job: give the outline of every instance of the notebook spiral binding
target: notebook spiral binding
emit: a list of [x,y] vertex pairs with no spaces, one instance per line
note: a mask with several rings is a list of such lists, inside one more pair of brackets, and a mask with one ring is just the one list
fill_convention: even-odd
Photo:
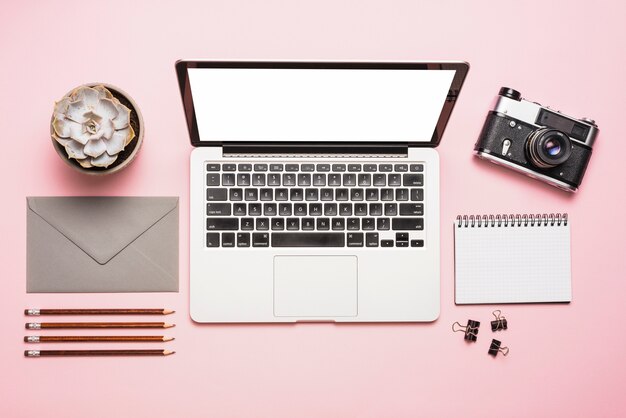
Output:
[[567,213],[562,214],[558,213],[544,214],[524,214],[523,215],[515,214],[480,215],[457,216],[456,221],[458,228],[465,227],[525,227],[562,225],[567,226],[568,221],[568,217]]

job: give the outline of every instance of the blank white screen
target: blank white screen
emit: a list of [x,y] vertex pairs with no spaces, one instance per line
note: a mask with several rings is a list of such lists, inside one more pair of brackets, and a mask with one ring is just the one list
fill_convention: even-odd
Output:
[[430,141],[455,74],[455,70],[333,69],[269,69],[189,68],[188,74],[201,141],[393,141],[426,142]]

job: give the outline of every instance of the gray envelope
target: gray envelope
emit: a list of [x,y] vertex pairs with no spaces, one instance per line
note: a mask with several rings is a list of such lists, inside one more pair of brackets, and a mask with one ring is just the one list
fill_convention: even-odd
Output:
[[83,292],[177,292],[179,259],[178,244],[178,197],[28,197],[27,202],[27,293]]

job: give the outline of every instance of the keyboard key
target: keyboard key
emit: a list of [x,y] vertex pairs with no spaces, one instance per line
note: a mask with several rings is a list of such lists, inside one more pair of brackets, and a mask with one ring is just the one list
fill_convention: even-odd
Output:
[[343,218],[333,218],[331,222],[332,224],[332,229],[335,230],[339,230],[343,231],[345,228],[345,219]]
[[262,208],[260,203],[250,203],[248,208],[248,212],[250,216],[260,216],[261,214],[261,208]]
[[392,240],[382,240],[381,243],[381,247],[393,247],[394,245],[394,241]]
[[376,186],[386,186],[386,175],[384,174],[374,174],[373,177],[373,185]]
[[303,218],[302,221],[302,230],[314,230],[315,224],[315,220],[312,218]]
[[384,210],[385,216],[396,216],[397,214],[397,204],[395,203],[386,203],[384,206]]
[[300,173],[302,174],[298,174],[297,179],[298,177],[298,186],[310,186],[311,184],[311,175],[307,173]]
[[235,233],[229,232],[224,232],[226,233],[222,233],[222,247],[226,247],[231,248],[235,246]]
[[394,167],[394,171],[399,172],[407,172],[408,170],[408,165],[406,164],[395,164]]
[[365,172],[376,172],[377,170],[377,165],[375,164],[365,164],[363,167]]
[[361,165],[359,164],[349,164],[348,167],[348,171],[353,172],[360,172],[361,170]]
[[282,218],[273,218],[272,220],[271,229],[274,230],[283,230],[284,228],[284,219]]
[[358,177],[358,185],[361,186],[370,186],[371,184],[371,175],[369,174],[359,174]]
[[278,201],[287,201],[288,199],[288,189],[279,188],[281,189],[275,189],[275,200]]
[[264,188],[260,189],[260,200],[263,201],[269,201],[273,200],[273,189],[267,188]]
[[250,174],[244,173],[240,173],[238,174],[237,175],[237,185],[240,186],[250,186]]
[[283,164],[270,164],[270,171],[275,172],[279,172],[284,170]]
[[219,247],[220,243],[220,234],[218,233],[207,233],[206,240],[206,247],[212,248],[217,247]]
[[364,243],[363,238],[364,240],[364,234],[362,233],[348,233],[347,236],[347,246],[350,247],[363,247]]
[[406,241],[396,241],[396,247],[408,247],[408,242]]
[[231,203],[207,203],[207,216],[231,216]]
[[265,174],[261,173],[254,173],[252,176],[252,185],[257,186],[265,186],[266,180]]
[[297,188],[295,188],[290,190],[290,200],[295,201],[302,201],[303,199],[303,189]]
[[220,175],[217,173],[210,173],[208,174],[207,175],[207,186],[219,186],[220,184]]
[[409,197],[409,190],[405,188],[400,188],[396,189],[396,200],[399,201],[408,201]]
[[305,203],[298,203],[294,204],[294,215],[297,216],[306,216],[307,214],[307,204]]
[[249,247],[250,245],[250,233],[244,232],[240,232],[242,233],[237,233],[237,247]]
[[333,164],[332,167],[332,171],[337,172],[345,172],[346,170],[346,165],[344,164]]
[[321,216],[322,214],[322,204],[320,203],[313,203],[309,204],[309,215],[312,216]]
[[212,217],[207,219],[207,230],[211,231],[216,230],[239,230],[239,218],[216,218]]
[[286,173],[284,174],[283,175],[283,185],[286,186],[292,186],[296,185],[296,178],[295,174],[290,173]]
[[405,187],[416,186],[423,186],[423,174],[415,174],[409,173],[411,174],[404,174],[403,177],[403,184]]
[[323,201],[332,201],[334,196],[334,194],[333,189],[323,188],[325,189],[321,189],[320,194],[322,202]]
[[366,216],[367,214],[367,204],[365,203],[356,203],[354,206],[354,212],[356,216]]
[[393,189],[384,188],[386,189],[381,189],[381,200],[384,201],[393,201],[394,199],[394,194]]
[[367,201],[377,201],[379,196],[379,192],[378,189],[368,188],[365,192],[365,197]]
[[258,200],[258,189],[252,188],[246,188],[244,192],[244,197],[246,201],[254,201]]
[[268,165],[266,164],[254,164],[254,171],[262,171],[264,172],[268,170]]
[[419,188],[420,189],[411,189],[411,200],[414,201],[423,201],[424,196],[423,189]]
[[391,164],[383,164],[379,165],[379,171],[382,172],[391,172],[392,170],[393,169]]
[[356,175],[354,174],[347,173],[343,175],[343,186],[356,186]]
[[400,206],[399,212],[401,216],[423,216],[423,204],[403,203],[402,203],[398,206]]
[[241,221],[241,230],[254,230],[254,219],[252,218],[242,218]]
[[413,172],[421,172],[425,169],[424,168],[422,164],[411,164],[410,167],[410,171]]
[[352,189],[351,190],[351,200],[354,201],[362,201],[364,198],[363,193],[363,189],[359,188],[354,188]]
[[341,232],[329,232],[321,233],[317,232],[309,233],[305,233],[299,232],[295,233],[289,232],[276,232],[271,235],[271,239],[272,247],[343,247],[345,244],[345,234]]
[[306,172],[311,172],[315,171],[315,165],[313,164],[302,164],[301,167],[301,171]]
[[340,201],[347,201],[349,196],[349,194],[348,189],[342,189],[336,189],[336,193],[335,200]]
[[401,176],[402,175],[393,173],[388,175],[388,185],[391,186],[400,186],[401,184]]
[[259,230],[269,230],[269,219],[267,218],[257,218],[256,223],[256,229]]
[[210,201],[226,201],[227,199],[227,189],[223,188],[208,188],[207,191],[207,200]]
[[316,186],[326,186],[326,176],[327,175],[318,173],[313,175],[313,185]]
[[392,218],[392,230],[423,230],[423,218]]
[[238,216],[245,216],[247,212],[247,208],[245,203],[237,203],[233,204],[233,215]]
[[206,170],[209,171],[220,171],[220,164],[210,163],[208,165],[207,163]]
[[378,247],[379,245],[379,234],[374,232],[369,232],[367,233],[366,234],[366,247]]
[[277,213],[277,208],[275,203],[265,203],[263,206],[264,212],[264,216],[275,216]]
[[369,210],[370,216],[381,216],[382,214],[382,204],[378,203],[371,203],[369,207]]
[[289,172],[295,172],[299,171],[299,165],[297,164],[286,164],[285,169]]
[[252,246],[255,247],[269,247],[269,233],[259,233],[257,232],[252,234]]
[[330,228],[330,222],[329,218],[317,218],[317,230],[329,230]]
[[288,230],[299,230],[299,228],[300,222],[298,218],[288,218],[286,224],[287,231]]
[[316,169],[321,172],[326,172],[330,171],[330,164],[317,164]]
[[280,216],[291,216],[292,214],[292,204],[290,203],[280,203],[278,206],[278,211]]
[[424,247],[424,240],[411,240],[411,247]]
[[319,196],[318,195],[318,189],[311,188],[307,188],[305,191],[305,199],[308,201],[317,201]]
[[348,230],[359,230],[360,228],[360,219],[358,218],[348,218],[346,223],[347,229]]
[[248,172],[252,170],[252,165],[250,164],[239,164],[238,166],[238,170],[241,171]]
[[280,174],[273,173],[269,173],[267,177],[267,182],[268,186],[280,186],[281,184],[281,179]]
[[223,171],[230,172],[236,171],[236,164],[223,164],[222,169]]
[[328,185],[331,186],[341,186],[341,176],[338,174],[329,174],[328,177]]
[[339,204],[339,215],[342,216],[351,216],[352,214],[352,204],[350,203],[343,203]]
[[389,230],[390,228],[390,219],[388,218],[377,218],[377,229],[380,230]]
[[224,173],[222,176],[222,185],[225,186],[234,186],[235,184],[235,174],[233,173]]
[[232,201],[239,201],[243,200],[243,192],[241,188],[233,188],[229,190],[229,199]]
[[405,232],[399,232],[397,233],[396,234],[396,242],[401,241],[407,241],[408,243],[409,235],[409,234]]
[[363,218],[362,221],[362,229],[365,230],[375,230],[375,219],[373,218]]
[[337,204],[335,203],[328,203],[324,204],[324,215],[327,216],[336,216],[337,214]]

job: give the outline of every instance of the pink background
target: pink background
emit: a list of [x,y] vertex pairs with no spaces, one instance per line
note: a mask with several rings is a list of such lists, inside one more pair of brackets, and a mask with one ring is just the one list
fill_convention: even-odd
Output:
[[[624,8],[620,1],[501,2],[477,1],[180,1],[164,6],[152,1],[92,2],[67,0],[54,2],[13,2],[4,5],[0,19],[1,78],[0,123],[4,157],[0,166],[3,196],[0,250],[2,277],[0,316],[3,324],[0,345],[0,417],[316,416],[625,416],[626,369],[624,351],[625,234],[625,100]],[[173,66],[177,58],[358,60],[463,59],[473,65],[441,146],[442,238],[441,317],[436,323],[408,325],[199,326],[188,318],[188,165],[191,152]],[[25,197],[31,195],[179,195],[181,199],[180,294],[129,294],[41,295],[25,293]],[[494,334],[487,328],[494,306],[454,306],[453,239],[451,223],[457,214],[568,212],[571,216],[574,301],[569,305],[501,306],[510,323],[510,330]],[[502,85],[514,87],[528,98],[575,115],[595,118],[602,130],[580,193],[573,196],[472,158],[471,151],[493,97]],[[149,307],[174,308],[176,327],[166,332],[177,339],[167,345],[178,352],[169,358],[23,359],[25,307]],[[147,127],[145,145],[129,169],[107,178],[91,178],[74,173],[57,156],[50,143],[48,127],[53,101],[78,84],[96,81],[112,83],[129,92],[141,106]],[[483,322],[478,343],[468,345],[449,326],[470,318]],[[485,353],[493,336],[512,349],[509,356],[492,358]]]

